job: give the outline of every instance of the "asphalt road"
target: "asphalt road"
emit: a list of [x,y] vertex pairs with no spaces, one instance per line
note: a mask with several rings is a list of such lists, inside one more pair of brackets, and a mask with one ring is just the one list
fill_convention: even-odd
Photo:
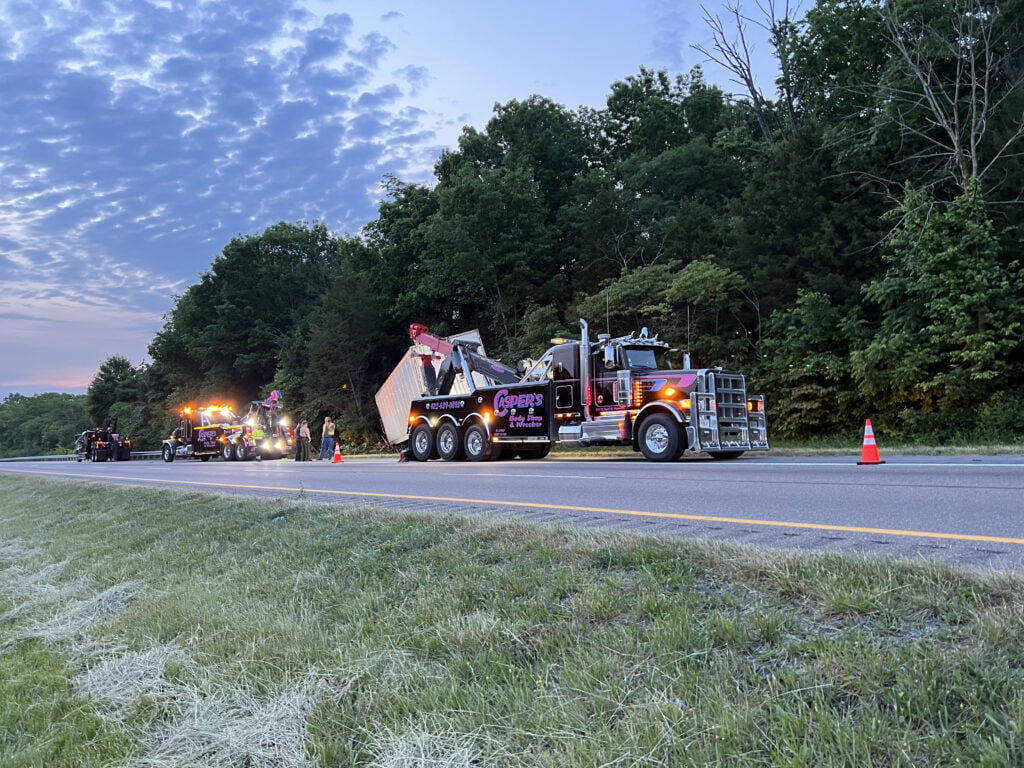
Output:
[[667,465],[637,460],[591,458],[479,463],[398,463],[392,459],[348,458],[342,463],[253,462],[143,461],[97,463],[0,463],[0,471],[157,487],[177,487],[260,496],[305,496],[334,503],[383,505],[417,511],[515,515],[531,520],[723,540],[778,548],[885,554],[901,558],[929,558],[967,567],[1024,570],[1024,456],[888,457],[883,465],[857,466],[855,458],[792,458],[749,456],[725,463],[696,457]]

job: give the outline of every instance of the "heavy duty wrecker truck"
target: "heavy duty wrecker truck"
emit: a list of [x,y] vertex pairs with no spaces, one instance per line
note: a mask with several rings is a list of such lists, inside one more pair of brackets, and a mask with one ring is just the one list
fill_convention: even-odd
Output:
[[187,407],[179,411],[177,424],[169,437],[163,441],[162,457],[165,462],[172,462],[176,458],[198,458],[204,462],[217,455],[228,461],[284,457],[293,450],[295,442],[293,432],[280,410],[280,393],[274,392],[268,401],[253,401],[245,419],[239,418],[230,406],[219,405],[202,408]]
[[93,462],[130,460],[132,444],[129,438],[121,436],[117,431],[117,417],[108,422],[106,426],[84,431],[76,439],[76,459],[80,462],[86,459]]
[[646,330],[616,339],[602,333],[594,343],[589,340],[587,322],[580,320],[581,340],[552,339],[553,346],[537,361],[522,361],[516,370],[485,356],[478,335],[444,338],[432,335],[424,325],[409,327],[413,346],[375,396],[388,440],[393,444],[409,443],[402,455],[422,462],[435,458],[454,460],[537,459],[545,457],[554,443],[572,447],[631,446],[652,461],[673,461],[689,450],[721,459],[735,459],[745,452],[769,450],[763,395],[747,395],[745,376],[718,368],[691,369],[687,355],[682,370],[664,364],[671,348]]

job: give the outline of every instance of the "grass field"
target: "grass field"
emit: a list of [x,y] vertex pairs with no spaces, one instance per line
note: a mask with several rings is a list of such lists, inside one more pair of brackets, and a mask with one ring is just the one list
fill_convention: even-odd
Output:
[[1024,764],[1024,575],[970,573],[939,565],[831,555],[785,554],[750,548],[627,534],[311,503],[307,499],[263,500],[0,476],[0,767],[209,766],[545,767],[646,766],[1016,766]]

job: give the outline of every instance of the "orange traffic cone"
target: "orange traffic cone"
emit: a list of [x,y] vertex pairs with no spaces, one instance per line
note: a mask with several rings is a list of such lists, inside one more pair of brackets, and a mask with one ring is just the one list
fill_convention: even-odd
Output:
[[333,458],[332,463],[339,463],[343,462],[343,457],[341,452],[340,445],[336,443],[335,450]]
[[883,464],[886,463],[880,458],[870,419],[866,419],[861,459],[857,465]]

